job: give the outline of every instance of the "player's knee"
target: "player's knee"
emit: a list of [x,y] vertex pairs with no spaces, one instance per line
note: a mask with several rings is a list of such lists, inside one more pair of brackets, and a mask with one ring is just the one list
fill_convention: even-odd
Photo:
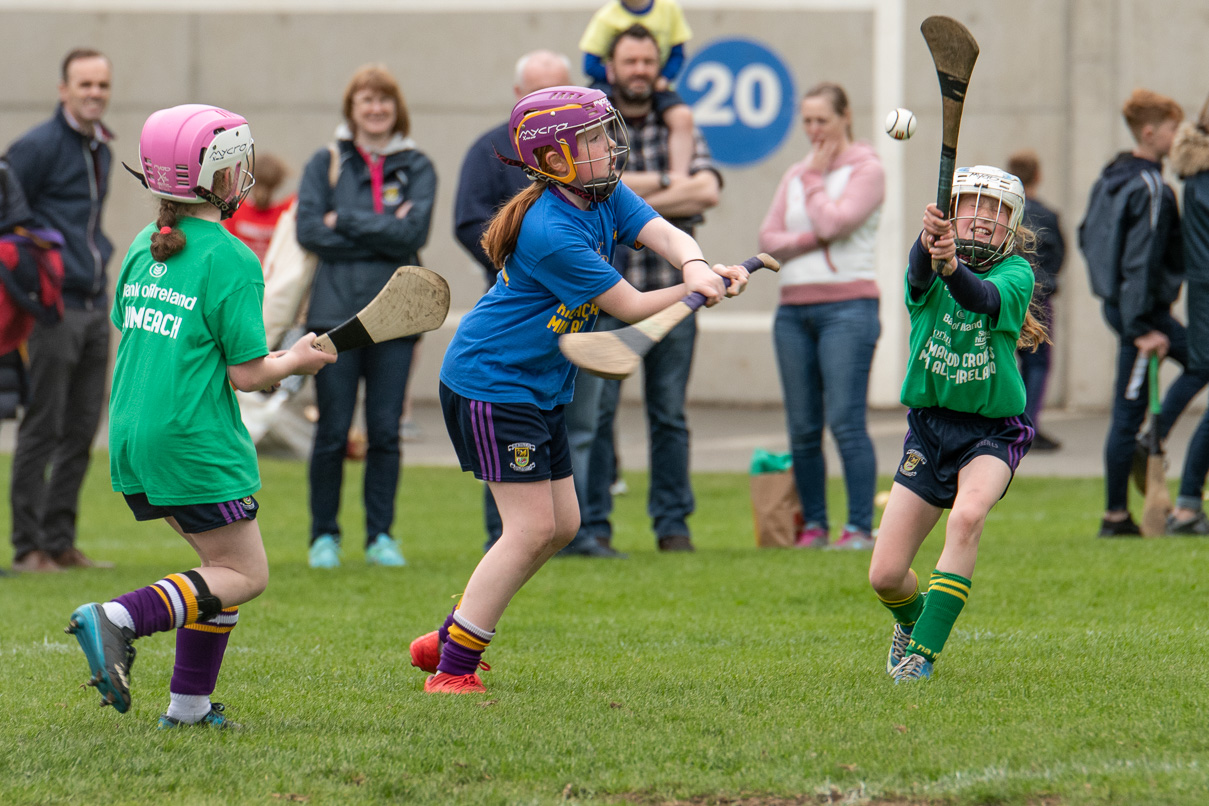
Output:
[[959,504],[951,510],[946,531],[946,542],[952,541],[968,544],[977,545],[985,522],[986,514],[980,507],[972,506],[964,506]]
[[247,589],[247,595],[248,599],[256,598],[266,590],[269,577],[267,565],[263,569],[259,569],[251,573],[246,573],[245,577]]
[[555,546],[560,549],[569,544],[574,538],[578,532],[581,524],[581,520],[578,514],[574,517],[559,521],[552,541]]
[[907,570],[888,563],[880,563],[875,560],[870,564],[869,575],[869,581],[872,588],[879,594],[883,594],[899,590],[903,587],[907,578]]

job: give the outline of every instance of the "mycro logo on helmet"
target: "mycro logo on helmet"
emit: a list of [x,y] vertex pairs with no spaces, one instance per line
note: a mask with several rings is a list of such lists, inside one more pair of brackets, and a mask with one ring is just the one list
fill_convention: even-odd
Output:
[[541,127],[526,127],[519,132],[519,139],[524,140],[530,140],[540,136],[559,132],[570,127],[569,123],[560,123],[558,124]]
[[211,161],[219,161],[231,156],[245,154],[250,145],[247,143],[241,143],[229,148],[224,149],[215,147],[212,148],[210,156]]

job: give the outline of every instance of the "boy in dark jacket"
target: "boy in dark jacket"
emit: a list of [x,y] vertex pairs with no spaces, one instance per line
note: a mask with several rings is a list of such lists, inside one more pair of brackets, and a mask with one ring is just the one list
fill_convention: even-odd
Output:
[[[1162,162],[1170,150],[1183,113],[1174,99],[1140,88],[1128,98],[1121,111],[1136,143],[1133,151],[1120,153],[1106,166],[1091,192],[1086,215],[1079,229],[1079,243],[1087,262],[1092,290],[1103,302],[1103,315],[1119,339],[1111,421],[1105,447],[1106,509],[1098,536],[1103,537],[1138,537],[1141,533],[1128,511],[1128,482],[1139,429],[1145,417],[1148,396],[1144,389],[1133,400],[1126,397],[1135,362],[1152,354],[1172,357],[1184,367],[1188,361],[1187,329],[1170,314],[1170,306],[1178,298],[1184,275],[1178,208],[1173,190],[1162,179]],[[1206,380],[1185,371],[1170,388],[1164,401],[1160,435],[1165,432]]]

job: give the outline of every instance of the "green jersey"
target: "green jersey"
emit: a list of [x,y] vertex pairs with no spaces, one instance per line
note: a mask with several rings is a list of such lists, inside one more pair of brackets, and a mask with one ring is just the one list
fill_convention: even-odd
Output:
[[113,489],[126,494],[144,493],[154,505],[218,503],[252,495],[261,487],[255,448],[241,419],[239,406],[226,372],[227,367],[267,355],[262,309],[264,284],[262,270],[253,252],[217,223],[186,216],[178,223],[186,238],[186,249],[160,263],[149,252],[154,223],[139,233],[124,260],[110,319],[121,333],[111,394],[109,432],[110,466]]
[[919,299],[913,299],[914,290],[907,281],[906,296],[910,319],[910,352],[901,398],[903,404],[912,408],[937,407],[996,418],[1016,416],[1024,412],[1026,396],[1016,357],[1016,345],[1030,302],[1035,281],[1031,267],[1023,257],[1013,255],[1001,260],[978,277],[995,285],[1000,294],[1001,306],[998,318],[966,311],[953,299],[946,284],[937,276]]

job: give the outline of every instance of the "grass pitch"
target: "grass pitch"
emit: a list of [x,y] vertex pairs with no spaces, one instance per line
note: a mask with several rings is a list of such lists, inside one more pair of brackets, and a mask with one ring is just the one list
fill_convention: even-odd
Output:
[[[1094,539],[1102,497],[1099,480],[1019,479],[988,521],[970,600],[931,682],[895,688],[883,671],[892,622],[865,582],[868,554],[754,549],[746,476],[730,474],[696,476],[695,555],[658,555],[645,516],[645,475],[628,474],[631,493],[618,499],[616,543],[631,555],[627,561],[555,559],[517,596],[489,653],[488,695],[436,698],[421,693],[423,674],[409,666],[408,641],[439,624],[481,553],[481,488],[468,476],[449,469],[407,468],[400,491],[397,531],[410,565],[404,569],[366,568],[362,555],[359,468],[349,465],[345,503],[346,565],[336,572],[308,570],[305,465],[264,460],[261,522],[273,571],[267,594],[242,608],[215,696],[247,730],[237,734],[153,728],[166,705],[174,639],[162,634],[139,640],[130,714],[98,709],[81,651],[62,629],[76,604],[115,596],[191,566],[191,550],[162,523],[137,524],[108,484],[104,455],[96,457],[82,505],[81,547],[118,568],[0,580],[0,803],[435,803],[439,804],[676,803],[794,804],[843,801],[894,804],[1198,804],[1209,802],[1205,582],[1209,542],[1200,539],[1111,541]],[[938,534],[923,549],[916,569],[925,580],[941,548]],[[0,460],[0,481],[7,490],[8,459]]]

